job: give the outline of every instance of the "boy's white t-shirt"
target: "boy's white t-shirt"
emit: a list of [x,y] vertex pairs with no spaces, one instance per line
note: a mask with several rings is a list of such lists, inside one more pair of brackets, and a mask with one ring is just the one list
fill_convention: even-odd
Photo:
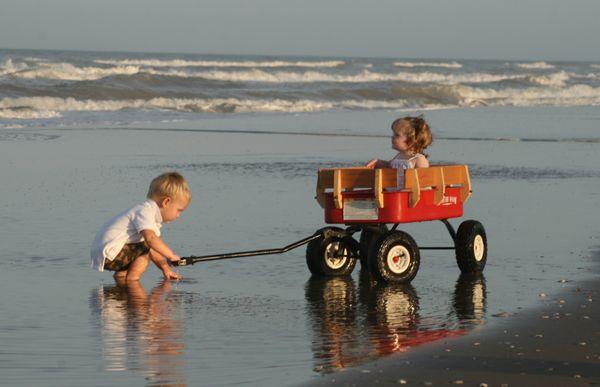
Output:
[[160,236],[160,229],[162,225],[162,218],[159,207],[155,201],[149,199],[144,202],[116,216],[105,223],[97,234],[92,245],[91,252],[91,267],[100,271],[104,271],[104,265],[105,259],[113,260],[123,248],[125,244],[132,243],[137,243],[145,240],[141,234],[141,230],[151,230],[155,232],[157,236]]

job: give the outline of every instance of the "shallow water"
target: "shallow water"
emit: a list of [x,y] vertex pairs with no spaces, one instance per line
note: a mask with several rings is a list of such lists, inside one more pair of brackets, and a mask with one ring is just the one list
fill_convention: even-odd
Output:
[[[388,140],[377,137],[344,137],[347,128],[368,125],[372,113],[287,117],[287,127],[281,117],[251,117],[247,119],[188,123],[202,129],[254,127],[295,131],[306,121],[323,120],[323,131],[336,132],[338,136],[301,136],[227,133],[112,130],[5,130],[0,145],[0,219],[3,224],[0,243],[0,385],[232,385],[285,385],[301,383],[323,374],[461,334],[495,322],[493,315],[505,311],[512,313],[537,303],[539,293],[557,293],[561,279],[572,280],[586,275],[589,247],[597,243],[598,144],[567,141],[551,142],[438,140],[430,151],[433,162],[464,161],[471,166],[474,193],[465,210],[465,219],[479,219],[486,227],[491,251],[483,278],[460,277],[452,252],[423,251],[420,272],[409,287],[377,286],[357,268],[351,278],[311,279],[305,264],[303,247],[281,255],[212,262],[179,269],[186,279],[177,283],[162,283],[158,271],[150,267],[139,286],[117,287],[108,273],[97,273],[88,268],[89,245],[98,227],[113,214],[142,200],[150,178],[167,169],[179,169],[189,180],[195,198],[180,220],[164,227],[164,237],[181,256],[278,247],[303,238],[323,226],[323,214],[314,199],[315,170],[321,166],[359,163],[374,156],[389,156]],[[514,112],[532,126],[539,122],[570,123],[589,132],[598,122],[594,115],[564,109],[548,118],[543,110],[521,110]],[[446,245],[451,242],[441,222],[431,222],[404,227],[422,245]],[[500,129],[499,111],[464,111],[461,120]],[[456,112],[437,112],[430,116],[434,123],[459,122]],[[450,133],[459,137],[470,137],[471,126]],[[486,136],[501,135],[490,128]]]

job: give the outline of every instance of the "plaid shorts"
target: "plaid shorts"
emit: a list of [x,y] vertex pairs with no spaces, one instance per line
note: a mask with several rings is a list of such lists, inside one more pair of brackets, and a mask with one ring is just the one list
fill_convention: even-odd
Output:
[[148,246],[145,241],[136,243],[126,244],[114,259],[111,261],[107,259],[105,262],[104,269],[112,271],[120,271],[127,270],[131,263],[140,256],[147,254],[151,250]]

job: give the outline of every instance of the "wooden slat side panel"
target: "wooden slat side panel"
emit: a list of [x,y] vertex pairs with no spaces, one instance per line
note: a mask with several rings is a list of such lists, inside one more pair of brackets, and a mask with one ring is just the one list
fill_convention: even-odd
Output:
[[462,185],[464,181],[465,171],[465,165],[454,165],[452,166],[443,166],[446,184],[451,185]]
[[382,185],[383,175],[383,171],[380,169],[376,169],[375,171],[374,188],[374,192],[378,208],[383,208],[384,206],[383,186]]
[[433,179],[434,181],[432,185],[435,189],[434,196],[434,204],[439,205],[443,200],[446,193],[446,188],[443,168],[437,167],[433,167]]
[[[348,192],[358,188],[373,189],[379,207],[383,209],[383,193],[386,188],[396,188],[397,180],[397,170],[390,168],[376,169],[361,167],[343,168],[319,169],[316,193],[316,198],[321,206],[325,206],[325,193],[328,189],[333,191],[334,200],[336,208],[342,208],[342,192]],[[467,165],[436,165],[428,168],[410,169],[405,170],[405,189],[410,191],[410,207],[414,207],[419,202],[422,189],[434,189],[434,201],[436,205],[442,202],[448,187],[460,187],[461,201],[466,202],[471,194],[471,183]]]
[[333,182],[333,195],[336,208],[342,208],[342,199],[341,192],[342,188],[341,184],[342,180],[342,170],[338,169],[334,171]]
[[[334,177],[335,171],[341,171],[342,178],[340,182],[340,187],[343,189],[366,188],[373,188],[374,186],[375,169],[371,168],[346,168],[324,169],[319,170],[318,175],[318,187],[324,190],[333,189],[334,183]],[[382,186],[385,188],[392,187],[396,187],[396,170],[387,168],[385,169],[380,169],[382,174]]]
[[381,183],[383,188],[396,188],[397,186],[397,170],[392,168],[382,168],[384,169],[380,169],[382,174],[381,179]]
[[318,187],[324,189],[333,188],[333,178],[334,170],[332,169],[323,169],[318,171]]
[[322,174],[319,171],[317,179],[316,194],[315,198],[321,207],[321,208],[325,208],[325,189],[324,185],[322,181],[324,179]]
[[419,202],[420,198],[420,192],[421,190],[418,169],[405,169],[405,175],[404,188],[410,190],[410,195],[409,206],[413,207]]
[[352,189],[355,188],[372,188],[374,180],[374,169],[360,170],[347,169],[343,169],[341,186],[344,188]]
[[[419,184],[422,189],[428,187],[437,187],[443,185],[443,177],[444,175],[442,167],[430,167],[428,168],[419,168],[418,171]],[[410,171],[409,169],[405,171]]]
[[471,185],[469,173],[467,165],[454,165],[450,166],[443,166],[444,170],[445,184],[448,186],[461,186],[461,199],[463,203],[467,201],[471,194]]

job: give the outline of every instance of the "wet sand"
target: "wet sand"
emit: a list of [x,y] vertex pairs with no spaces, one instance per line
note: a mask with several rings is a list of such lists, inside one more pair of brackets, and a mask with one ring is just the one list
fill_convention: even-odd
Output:
[[[511,386],[584,386],[600,384],[600,308],[596,305],[600,300],[600,277],[597,270],[592,279],[580,282],[564,281],[562,291],[554,296],[539,293],[539,306],[522,311],[497,313],[491,316],[492,323],[462,337],[449,339],[412,349],[406,352],[343,371],[327,375],[310,385],[342,385],[347,386],[376,385],[426,385]],[[593,260],[600,260],[600,252],[594,252]]]
[[[441,379],[436,385],[469,378],[466,371],[447,376],[448,361],[472,370],[487,370],[469,357],[446,357],[486,350],[479,355],[513,368],[507,354],[515,352],[515,360],[535,359],[529,351],[509,349],[515,333],[526,339],[529,331],[513,331],[531,307],[546,307],[551,317],[560,290],[566,292],[591,273],[590,248],[598,245],[597,212],[600,156],[598,144],[553,138],[597,136],[597,110],[541,109],[443,111],[427,114],[440,136],[430,151],[433,163],[464,162],[470,165],[474,190],[463,219],[478,219],[485,225],[491,249],[484,279],[473,281],[461,277],[452,252],[423,252],[419,273],[408,289],[374,286],[362,278],[358,267],[349,279],[312,280],[306,266],[304,248],[281,255],[215,262],[179,269],[186,279],[166,289],[155,267],[148,270],[138,289],[119,289],[108,274],[89,269],[89,243],[102,223],[115,213],[138,203],[144,196],[151,177],[175,168],[186,176],[195,195],[192,203],[179,220],[164,227],[164,239],[181,255],[198,255],[276,247],[304,238],[323,226],[323,212],[314,199],[315,170],[326,165],[357,165],[370,157],[390,157],[388,125],[398,112],[354,113],[264,117],[252,116],[187,123],[173,131],[169,122],[158,128],[52,128],[4,130],[0,132],[0,175],[7,184],[0,185],[1,254],[0,262],[0,317],[0,385],[257,385],[292,385],[336,379],[355,373],[365,383],[378,379],[380,367],[368,374],[362,372],[370,361],[392,355],[373,365],[389,364],[390,380],[424,381],[424,375]],[[406,229],[420,245],[445,246],[450,239],[440,222],[407,225]],[[477,133],[481,138],[536,137],[540,141],[470,140]],[[404,356],[423,357],[417,368],[398,366]],[[333,132],[330,136],[280,134],[284,131]],[[540,310],[531,327],[553,322],[539,319]],[[495,331],[499,339],[476,339]],[[563,134],[559,128],[578,128],[579,132]],[[565,296],[561,311],[575,303]],[[349,133],[368,133],[377,137],[345,136]],[[415,378],[395,372],[400,370],[414,372]],[[415,349],[396,357],[409,345]],[[584,381],[591,376],[578,370]],[[508,318],[492,316],[510,312]],[[575,382],[570,373],[563,379]],[[451,353],[443,344],[452,343]]]

